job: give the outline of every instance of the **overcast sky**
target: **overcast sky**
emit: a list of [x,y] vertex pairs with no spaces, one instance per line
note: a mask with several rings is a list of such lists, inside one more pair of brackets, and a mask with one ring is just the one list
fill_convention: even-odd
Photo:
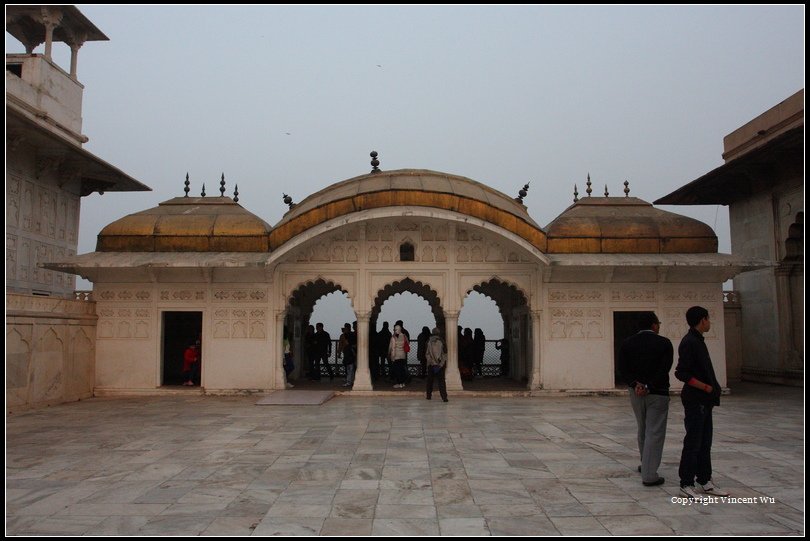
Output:
[[[335,182],[370,171],[368,152],[378,150],[382,169],[425,168],[466,176],[514,196],[525,182],[532,182],[525,202],[532,217],[544,227],[571,204],[574,182],[583,195],[586,175],[590,172],[596,194],[622,195],[623,181],[629,180],[632,195],[651,202],[722,164],[722,137],[804,87],[804,6],[725,7],[367,6],[224,6],[77,6],[111,41],[89,42],[79,51],[78,78],[84,85],[83,132],[91,139],[84,147],[152,188],[154,192],[94,194],[83,199],[79,253],[94,251],[96,234],[108,223],[181,194],[186,171],[196,195],[204,181],[209,195],[218,195],[219,174],[225,173],[229,196],[238,183],[241,205],[273,225],[283,216],[282,191],[298,200]],[[695,217],[716,228],[722,252],[730,252],[726,207],[662,207]],[[57,44],[54,57],[61,66],[69,67],[67,46]],[[7,52],[23,50],[6,34]]]

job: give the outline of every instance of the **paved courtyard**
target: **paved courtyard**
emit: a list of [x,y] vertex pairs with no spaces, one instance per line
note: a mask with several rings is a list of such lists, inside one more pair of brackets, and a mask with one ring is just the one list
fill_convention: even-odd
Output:
[[686,506],[678,503],[677,468],[683,432],[683,411],[678,397],[673,397],[661,475],[667,479],[663,487],[643,487],[639,479],[634,420],[627,397],[451,398],[448,404],[415,396],[361,398],[342,396],[318,406],[255,406],[259,397],[180,396],[95,399],[6,416],[6,533],[12,535],[56,534],[61,535],[607,535],[804,534],[804,404],[803,389],[747,384],[736,386],[715,411],[714,481],[741,501]]

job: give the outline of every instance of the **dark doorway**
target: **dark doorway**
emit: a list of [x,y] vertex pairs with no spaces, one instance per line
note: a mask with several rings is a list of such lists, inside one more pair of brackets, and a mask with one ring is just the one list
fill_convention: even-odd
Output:
[[625,384],[619,377],[617,370],[617,363],[619,350],[623,341],[639,331],[639,323],[641,315],[650,311],[627,311],[625,312],[614,312],[613,317],[614,351],[614,381],[617,386],[621,386]]
[[[163,342],[162,357],[163,362],[162,379],[162,385],[179,385],[183,384],[182,372],[184,351],[189,345],[201,342],[202,326],[202,312],[184,312],[163,312],[162,329]],[[200,350],[201,365],[204,358],[204,352]]]

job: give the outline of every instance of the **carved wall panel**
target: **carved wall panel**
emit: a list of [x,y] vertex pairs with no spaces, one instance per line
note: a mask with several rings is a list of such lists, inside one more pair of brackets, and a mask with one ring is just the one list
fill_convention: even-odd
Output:
[[108,301],[142,302],[149,302],[152,298],[152,291],[141,289],[131,289],[115,290],[105,289],[103,290],[97,291],[93,294],[97,300]]
[[8,279],[15,279],[17,276],[17,235],[6,235],[6,275]]
[[611,290],[611,301],[618,302],[643,302],[650,303],[656,301],[656,291],[652,289],[643,289],[639,288],[637,289],[615,289]]
[[601,302],[605,300],[603,291],[596,289],[548,289],[548,297],[549,303],[570,303],[585,302],[590,303],[597,302]]
[[33,402],[45,402],[58,399],[62,394],[64,382],[65,354],[64,342],[54,328],[48,328],[42,335],[35,346],[33,356],[33,365],[35,369],[32,371],[31,392]]
[[720,290],[690,289],[681,289],[679,290],[667,290],[664,294],[664,300],[668,302],[700,303],[701,302],[722,302],[722,293]]
[[206,290],[182,289],[177,290],[161,290],[159,296],[159,301],[193,301],[197,302],[206,300]]
[[[72,293],[76,277],[42,268],[37,264],[75,254],[78,230],[78,212],[79,196],[59,188],[59,180],[52,168],[34,166],[35,162],[52,164],[54,160],[48,160],[35,156],[33,152],[19,151],[9,155],[6,180],[6,216],[7,234],[14,237],[15,242],[7,243],[6,272],[7,290],[29,294],[33,290],[63,295]],[[38,171],[47,174],[37,178]]]
[[30,369],[31,355],[31,333],[32,327],[29,325],[10,329],[6,335],[6,390],[27,388]]
[[223,307],[214,310],[213,319],[213,334],[215,339],[251,339],[264,340],[267,336],[267,308],[245,308]]
[[551,308],[550,313],[550,339],[555,340],[600,340],[604,338],[604,320],[602,308],[586,307],[580,308]]
[[213,292],[213,303],[221,303],[237,301],[240,303],[264,303],[268,302],[268,290],[263,288],[248,288],[244,289],[218,289]]
[[[96,310],[99,317],[97,324],[97,339],[149,339],[152,327],[153,311],[152,307],[136,306],[121,306],[114,302],[100,302]],[[115,297],[122,292],[126,296],[133,291],[120,291],[116,292],[106,291],[107,295],[111,294]],[[135,300],[133,295],[130,301]]]

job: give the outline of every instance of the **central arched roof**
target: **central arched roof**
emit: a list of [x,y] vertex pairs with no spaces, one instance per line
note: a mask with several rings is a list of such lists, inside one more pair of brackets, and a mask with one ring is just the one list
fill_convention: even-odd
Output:
[[431,207],[448,210],[475,217],[498,226],[523,238],[542,251],[546,250],[546,234],[538,224],[531,218],[523,205],[501,192],[465,177],[421,169],[404,169],[371,173],[336,183],[306,198],[287,213],[271,232],[269,238],[270,250],[275,249],[302,232],[335,218],[364,210],[385,207],[410,206]]

